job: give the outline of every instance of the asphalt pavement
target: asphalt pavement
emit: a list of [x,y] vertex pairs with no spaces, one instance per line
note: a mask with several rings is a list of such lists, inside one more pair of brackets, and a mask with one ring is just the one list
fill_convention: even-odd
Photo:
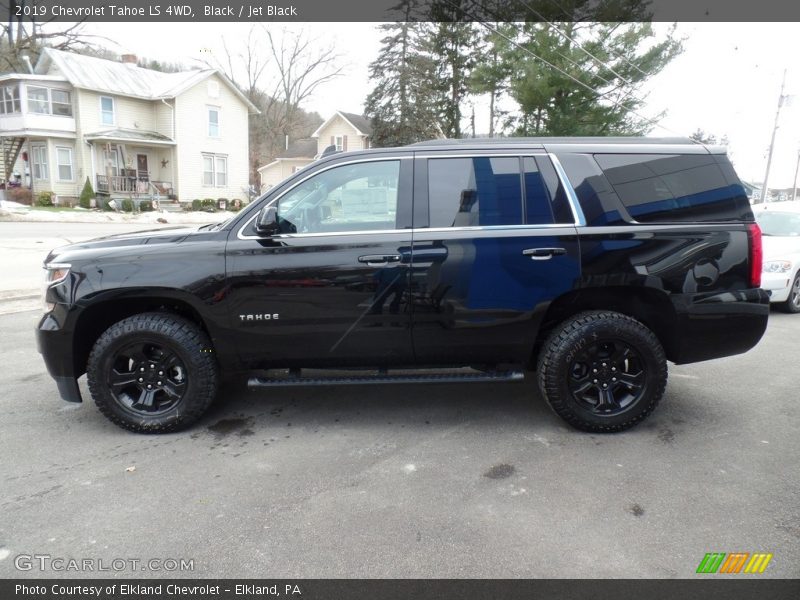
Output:
[[[653,577],[690,578],[707,552],[768,552],[774,555],[762,577],[800,576],[800,421],[797,388],[800,317],[773,312],[765,339],[750,354],[671,369],[666,396],[655,414],[637,428],[618,435],[591,435],[570,429],[547,408],[532,383],[288,389],[252,392],[228,386],[204,420],[186,432],[147,437],[123,431],[104,419],[91,403],[83,380],[84,405],[62,403],[34,347],[35,311],[0,316],[4,352],[0,380],[0,577],[182,576],[201,577]],[[23,571],[33,554],[110,566],[113,561],[190,560],[191,571],[154,571],[139,562],[102,572],[42,570],[37,562]]]

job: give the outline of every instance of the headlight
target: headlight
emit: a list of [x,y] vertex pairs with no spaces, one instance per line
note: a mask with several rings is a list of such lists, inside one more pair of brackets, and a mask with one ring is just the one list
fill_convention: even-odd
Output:
[[42,292],[41,296],[43,308],[45,312],[50,312],[54,309],[55,304],[47,301],[47,293],[49,288],[64,281],[69,273],[71,265],[62,263],[52,263],[45,265],[45,274],[42,286]]
[[763,272],[768,273],[786,273],[790,271],[792,267],[792,263],[790,261],[780,260],[770,261],[764,263],[763,268]]

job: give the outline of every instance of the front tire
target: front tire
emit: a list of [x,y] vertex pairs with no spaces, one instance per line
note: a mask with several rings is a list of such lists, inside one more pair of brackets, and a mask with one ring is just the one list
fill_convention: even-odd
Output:
[[666,359],[662,346],[652,331],[635,319],[619,313],[607,311],[589,311],[575,315],[557,327],[548,338],[541,350],[538,362],[538,381],[541,392],[553,410],[572,426],[585,431],[599,433],[617,432],[630,428],[643,420],[654,410],[664,393],[667,377]]
[[800,271],[795,276],[787,300],[779,304],[779,306],[784,312],[796,314],[796,313],[800,313]]
[[165,433],[185,428],[197,420],[208,409],[216,394],[219,375],[211,344],[206,334],[194,323],[182,317],[166,313],[142,313],[117,322],[106,330],[95,343],[88,360],[87,376],[90,392],[100,411],[116,425],[137,433]]

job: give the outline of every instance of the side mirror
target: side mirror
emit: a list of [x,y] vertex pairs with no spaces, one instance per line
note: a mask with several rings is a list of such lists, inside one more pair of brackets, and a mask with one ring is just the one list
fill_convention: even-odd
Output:
[[271,235],[278,231],[277,208],[277,206],[267,206],[261,209],[255,222],[255,228],[257,232],[262,234]]

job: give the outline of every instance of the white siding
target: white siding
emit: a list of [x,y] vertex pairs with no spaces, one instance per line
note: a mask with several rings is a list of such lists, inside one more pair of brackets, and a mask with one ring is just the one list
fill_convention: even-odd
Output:
[[260,169],[261,182],[262,190],[265,190],[275,186],[291,175],[297,170],[313,162],[312,159],[282,159]]
[[[219,77],[212,75],[219,84],[219,97],[209,97],[208,80],[202,81],[176,98],[177,183],[176,192],[181,201],[208,198],[246,199],[246,191],[249,185],[248,146],[248,108]],[[223,186],[203,186],[203,154],[227,156],[227,184]],[[209,105],[220,107],[220,136],[215,138],[209,137],[207,109]]]
[[355,129],[345,120],[341,116],[337,115],[325,128],[321,130],[318,140],[318,152],[322,152],[327,147],[333,143],[332,138],[336,136],[347,136],[346,146],[345,151],[361,150],[366,149],[366,140],[365,136],[358,135]]

